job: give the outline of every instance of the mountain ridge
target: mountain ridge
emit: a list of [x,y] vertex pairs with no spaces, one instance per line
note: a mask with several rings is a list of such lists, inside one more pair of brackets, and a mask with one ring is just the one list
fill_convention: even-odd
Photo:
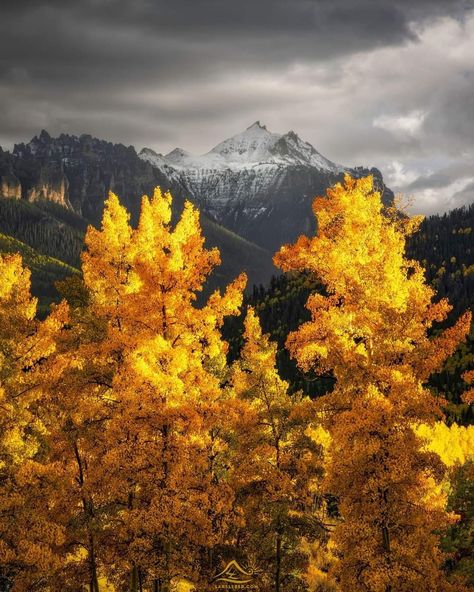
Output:
[[[130,214],[132,224],[137,224],[142,195],[151,195],[156,185],[172,192],[174,220],[178,217],[187,195],[180,183],[139,158],[134,148],[101,140],[88,135],[77,136],[62,134],[54,139],[45,130],[28,143],[16,144],[12,152],[0,151],[0,231],[22,241],[48,256],[57,249],[64,252],[68,263],[78,266],[80,249],[75,238],[78,232],[82,236],[87,224],[100,225],[104,203],[109,191],[116,193]],[[201,212],[201,223],[204,229],[208,246],[221,249],[223,263],[216,272],[213,286],[218,287],[230,282],[241,271],[247,271],[250,283],[268,280],[274,272],[271,253],[224,228]],[[74,248],[63,249],[63,244],[73,242]],[[81,226],[76,232],[75,225]],[[243,263],[239,266],[239,257]]]
[[[173,193],[174,220],[178,217],[187,198],[200,209],[203,227],[208,229],[208,245],[221,248],[226,281],[243,270],[248,272],[250,283],[265,283],[274,271],[272,255],[284,243],[294,241],[301,233],[309,233],[315,230],[312,202],[315,195],[323,195],[328,187],[341,180],[346,172],[357,177],[372,173],[386,203],[394,196],[385,186],[379,170],[360,167],[352,169],[331,162],[291,131],[284,134],[273,133],[258,121],[243,131],[219,143],[204,155],[196,157],[183,149],[176,149],[164,156],[150,149],[144,149],[138,154],[134,147],[116,144],[85,134],[79,136],[62,134],[55,138],[44,130],[29,142],[16,144],[12,152],[0,151],[0,197],[21,201],[16,208],[11,204],[3,208],[10,219],[2,220],[0,230],[22,241],[32,240],[31,247],[41,250],[43,238],[47,235],[48,255],[54,254],[55,247],[66,252],[69,264],[78,265],[77,231],[70,231],[64,211],[79,217],[71,223],[100,224],[105,199],[110,191],[116,193],[130,213],[132,224],[137,224],[142,196],[151,194],[156,186]],[[73,240],[74,248],[64,250],[62,242]],[[28,229],[24,228],[21,213],[25,209]],[[24,204],[31,204],[44,214],[25,208]],[[62,209],[52,214],[51,203]]]
[[283,134],[271,132],[258,120],[244,130],[219,143],[203,155],[193,155],[182,148],[176,148],[164,156],[148,148],[143,148],[138,156],[159,170],[175,183],[179,183],[193,202],[197,203],[201,210],[221,224],[243,237],[271,251],[275,251],[284,243],[294,241],[300,233],[313,231],[315,227],[311,207],[314,196],[324,194],[327,188],[342,179],[345,172],[357,177],[372,174],[385,202],[390,203],[393,199],[393,193],[385,186],[381,172],[373,168],[359,167],[351,168],[332,162],[292,131]]
[[323,156],[309,143],[304,141],[293,131],[282,134],[271,132],[257,120],[243,131],[234,135],[219,143],[203,155],[195,155],[179,146],[164,156],[149,148],[143,148],[139,153],[140,157],[158,167],[166,164],[181,169],[191,168],[224,169],[238,170],[242,168],[250,168],[254,166],[271,165],[306,165],[338,173],[349,169],[333,162]]

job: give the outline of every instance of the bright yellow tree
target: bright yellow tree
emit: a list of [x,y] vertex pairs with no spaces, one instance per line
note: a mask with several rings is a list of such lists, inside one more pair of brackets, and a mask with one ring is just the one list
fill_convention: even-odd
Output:
[[57,371],[54,393],[58,403],[69,392],[70,405],[58,437],[58,452],[67,453],[75,481],[75,495],[82,517],[82,546],[87,549],[90,562],[96,556],[91,578],[93,588],[98,588],[97,570],[107,570],[107,577],[123,589],[127,577],[132,591],[145,584],[166,592],[174,579],[185,576],[199,577],[201,549],[210,549],[224,536],[226,516],[232,505],[232,493],[225,482],[225,463],[221,462],[227,453],[227,426],[233,414],[228,392],[221,387],[226,361],[226,345],[219,332],[224,316],[237,313],[246,279],[242,276],[230,285],[223,296],[214,292],[205,304],[198,306],[196,300],[210,272],[220,262],[218,250],[206,250],[196,209],[187,202],[177,224],[172,223],[172,198],[157,189],[151,199],[144,196],[138,228],[131,228],[128,214],[112,193],[106,203],[101,229],[88,229],[82,267],[87,298],[71,328],[79,347],[64,347],[63,373]]
[[35,319],[37,302],[30,294],[30,272],[22,266],[22,261],[19,255],[0,256],[0,577],[4,586],[8,581],[15,591],[30,590],[53,575],[60,561],[56,548],[62,542],[64,534],[61,522],[56,522],[50,506],[50,496],[56,485],[55,477],[45,461],[42,446],[44,426],[35,411],[42,392],[43,368],[45,362],[55,349],[55,338],[62,325],[65,308],[59,307],[44,322]]
[[332,437],[326,483],[328,490],[339,496],[339,507],[343,519],[334,532],[334,540],[340,559],[334,570],[342,590],[354,592],[432,592],[449,589],[440,570],[442,559],[435,529],[440,529],[449,519],[444,510],[445,499],[437,486],[442,476],[442,464],[437,454],[422,450],[422,442],[412,428],[415,424],[432,422],[441,415],[440,402],[423,386],[426,380],[454,350],[469,329],[470,317],[466,315],[435,339],[429,339],[428,332],[433,323],[445,319],[450,307],[445,299],[433,305],[433,290],[425,283],[423,271],[418,263],[406,259],[404,253],[406,237],[416,230],[420,219],[406,217],[393,210],[384,211],[379,192],[374,190],[372,176],[356,180],[346,175],[344,182],[328,190],[327,196],[315,199],[313,206],[318,225],[317,236],[299,238],[294,245],[284,245],[275,257],[276,264],[286,271],[307,270],[315,275],[326,287],[326,294],[311,294],[307,304],[312,319],[289,336],[287,345],[301,368],[322,373],[332,372],[336,380],[335,389],[321,399],[320,409],[324,411]]

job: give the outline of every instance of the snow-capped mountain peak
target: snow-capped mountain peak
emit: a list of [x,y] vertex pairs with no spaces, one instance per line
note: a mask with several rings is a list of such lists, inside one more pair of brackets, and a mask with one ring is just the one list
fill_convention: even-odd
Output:
[[144,150],[139,156],[155,165],[169,179],[171,188],[183,193],[211,218],[245,238],[273,251],[286,242],[293,242],[301,232],[312,231],[314,220],[311,207],[314,196],[323,195],[328,187],[342,178],[342,173],[347,172],[357,177],[370,173],[378,175],[379,182],[383,183],[380,173],[367,170],[349,169],[334,163],[323,156],[309,143],[303,140],[293,130],[283,134],[272,132],[258,120],[244,130],[219,143],[204,155],[193,155],[178,147],[164,156]]
[[143,148],[139,154],[142,158],[144,158],[149,156],[158,157],[162,157],[164,156],[160,153],[157,153],[157,152],[150,148],[145,148],[147,147]]
[[167,164],[178,169],[222,170],[227,169],[236,171],[244,169],[251,169],[265,165],[276,166],[308,166],[337,173],[345,170],[345,168],[330,161],[317,152],[312,145],[300,139],[296,133],[291,131],[283,135],[271,132],[259,120],[245,130],[221,142],[204,155],[194,155],[180,148],[176,148],[164,157],[158,155],[153,157],[151,149],[143,149],[139,156],[153,163],[154,159],[157,166]]
[[141,159],[149,163],[158,168],[167,167],[167,162],[164,156],[160,153],[158,153],[152,149],[144,147],[138,155]]
[[341,172],[345,170],[343,166],[335,164],[323,156],[310,144],[304,141],[293,131],[290,131],[279,138],[272,148],[272,152],[276,155],[288,162],[292,162],[295,164],[307,165],[312,166],[321,170],[328,170],[332,172]]
[[280,135],[268,131],[266,127],[262,125],[257,121],[242,132],[235,135],[217,145],[208,153],[203,157],[220,157],[222,164],[229,166],[229,168],[265,163],[273,160],[271,157],[271,148],[279,139]]

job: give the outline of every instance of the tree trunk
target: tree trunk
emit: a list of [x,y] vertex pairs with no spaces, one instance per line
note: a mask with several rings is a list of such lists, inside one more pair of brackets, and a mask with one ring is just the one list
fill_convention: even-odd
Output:
[[136,565],[133,565],[132,570],[131,568],[130,585],[130,592],[138,592],[138,571]]
[[[90,582],[91,592],[100,592],[97,571],[94,536],[91,530],[91,525],[90,523],[94,516],[94,508],[92,499],[86,498],[83,494],[82,499],[82,503],[85,515],[87,516],[87,522],[89,545],[88,553],[90,577]],[[73,448],[76,459],[78,470],[78,475],[77,477],[81,490],[84,486],[85,482],[85,476],[83,462],[76,439],[73,442]]]
[[[386,517],[384,517],[384,522],[382,525],[382,542],[385,553],[389,556],[388,560],[390,563],[391,545],[390,532],[388,527],[386,523]],[[388,494],[387,490],[383,490],[383,501],[386,507],[388,506]],[[389,584],[386,588],[386,592],[392,592],[392,586]]]
[[275,592],[280,592],[281,568],[281,536],[280,532],[277,532],[276,543],[276,559],[275,582]]
[[91,592],[100,592],[99,587],[99,583],[98,578],[96,561],[95,552],[95,548],[93,535],[90,532],[89,537],[89,558],[91,581]]

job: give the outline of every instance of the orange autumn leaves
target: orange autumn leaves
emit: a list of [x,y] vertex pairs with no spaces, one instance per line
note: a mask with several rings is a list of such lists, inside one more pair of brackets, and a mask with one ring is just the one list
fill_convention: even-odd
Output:
[[[263,334],[254,311],[248,311],[241,357],[229,367],[221,331],[225,316],[239,314],[246,277],[240,275],[222,295],[216,292],[200,305],[196,298],[220,259],[216,249],[206,250],[196,209],[188,202],[176,224],[172,223],[172,196],[157,189],[151,199],[144,197],[137,229],[131,227],[128,214],[113,193],[107,200],[101,229],[88,229],[82,266],[83,284],[74,277],[61,287],[68,300],[55,307],[46,321],[35,320],[36,302],[30,295],[29,274],[17,256],[0,257],[0,395],[2,435],[0,439],[0,573],[18,590],[102,590],[104,577],[118,589],[167,591],[182,577],[205,589],[215,570],[215,558],[241,545],[264,567],[265,586],[271,590],[303,589],[316,569],[318,584],[333,589],[376,592],[449,590],[440,570],[442,558],[434,530],[449,522],[440,488],[444,465],[412,427],[432,424],[441,414],[440,404],[422,384],[455,348],[469,326],[468,315],[433,340],[426,331],[449,312],[448,302],[431,303],[433,292],[425,283],[421,266],[404,258],[405,239],[419,224],[391,210],[385,212],[370,179],[347,179],[313,202],[319,233],[282,248],[274,260],[285,270],[310,270],[326,287],[327,295],[313,294],[307,304],[313,318],[288,337],[288,347],[303,369],[335,374],[335,390],[314,403],[298,394],[291,395],[276,369],[276,346]],[[328,520],[323,501],[325,492],[338,496],[342,520]],[[330,432],[327,456],[312,435],[325,429]],[[324,558],[310,559],[318,547]],[[318,569],[327,562],[329,574]]]
[[[197,578],[200,552],[218,541],[233,500],[226,484],[221,484],[220,459],[227,454],[225,420],[232,420],[232,404],[228,405],[219,382],[225,367],[226,345],[219,333],[225,315],[236,314],[242,301],[243,275],[230,285],[223,296],[214,293],[205,305],[197,308],[193,303],[207,275],[220,259],[216,250],[205,250],[196,210],[188,202],[176,226],[171,226],[171,196],[157,190],[151,200],[144,198],[137,230],[130,228],[127,213],[113,194],[107,202],[101,230],[88,229],[83,265],[84,281],[89,298],[87,305],[71,311],[71,322],[62,339],[62,350],[51,370],[48,393],[61,421],[49,424],[59,458],[68,463],[65,478],[73,478],[69,490],[76,496],[68,522],[81,525],[71,530],[70,548],[87,550],[80,567],[88,573],[92,592],[99,592],[99,574],[103,574],[120,589],[129,578],[136,583],[145,577],[148,585],[158,581],[164,590],[176,575]],[[65,414],[63,400],[69,401]]]

